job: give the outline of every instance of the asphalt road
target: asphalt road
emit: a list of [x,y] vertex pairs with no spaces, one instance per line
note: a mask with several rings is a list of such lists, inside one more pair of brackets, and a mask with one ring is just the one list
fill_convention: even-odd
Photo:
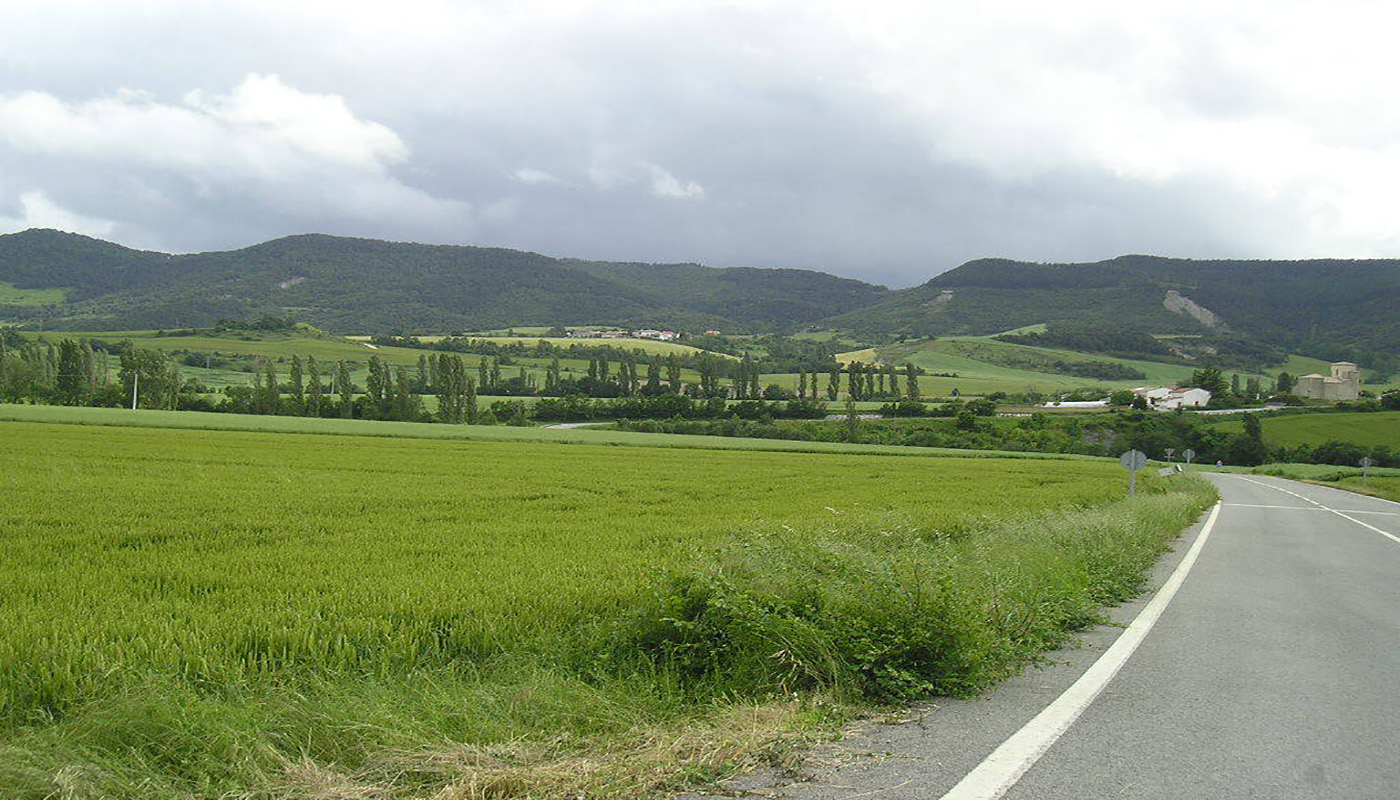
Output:
[[[1310,485],[1260,476],[1212,475],[1223,499],[1206,539],[1198,522],[1154,575],[1161,600],[1148,596],[1115,611],[1112,618],[1124,624],[1155,616],[1155,626],[1101,627],[1087,633],[1085,647],[1056,653],[1057,665],[1019,676],[979,701],[953,701],[919,709],[901,724],[870,726],[815,754],[810,767],[800,777],[758,774],[735,783],[734,790],[801,800],[1001,797],[1025,800],[1103,798],[1400,798],[1400,504]],[[1091,697],[1083,689],[1132,643],[1140,643]],[[1077,697],[1088,702],[1067,719],[1061,706]],[[1023,763],[991,780],[980,779],[1019,759]],[[1057,728],[1058,738],[1035,739],[1046,724]]]

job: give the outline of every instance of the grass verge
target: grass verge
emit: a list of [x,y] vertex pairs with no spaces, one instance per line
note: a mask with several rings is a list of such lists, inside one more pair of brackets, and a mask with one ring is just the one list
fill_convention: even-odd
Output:
[[1268,464],[1249,470],[1254,473],[1303,481],[1394,501],[1400,503],[1400,469],[1380,468],[1371,468],[1365,478],[1360,468],[1327,465],[1295,464]]

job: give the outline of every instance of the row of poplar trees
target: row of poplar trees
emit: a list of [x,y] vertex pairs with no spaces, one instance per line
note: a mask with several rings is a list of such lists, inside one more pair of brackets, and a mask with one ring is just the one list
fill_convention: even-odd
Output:
[[111,355],[106,349],[95,349],[86,341],[66,339],[56,343],[22,339],[11,335],[0,335],[0,401],[20,403],[50,403],[73,406],[126,406],[135,401],[140,408],[171,409],[178,407],[183,381],[176,361],[158,351],[136,348],[129,342],[122,343],[117,354],[115,379]]
[[406,366],[391,367],[377,355],[370,357],[363,396],[356,397],[359,388],[354,384],[348,364],[340,360],[327,374],[315,357],[293,356],[284,381],[273,361],[264,361],[248,387],[231,387],[227,392],[234,410],[247,413],[301,416],[335,416],[385,420],[424,421],[433,418],[424,409],[421,394],[433,394],[439,399],[436,417],[439,421],[456,424],[477,422],[479,416],[475,381],[469,376],[463,359],[457,354],[441,353],[421,359],[417,374],[411,374]]

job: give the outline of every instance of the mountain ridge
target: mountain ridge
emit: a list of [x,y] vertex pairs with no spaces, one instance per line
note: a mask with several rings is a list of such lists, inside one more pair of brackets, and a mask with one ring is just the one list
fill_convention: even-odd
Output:
[[[0,280],[23,290],[68,289],[65,303],[0,306],[0,322],[52,329],[84,330],[193,327],[263,314],[292,315],[333,332],[443,332],[516,326],[604,324],[759,332],[827,328],[849,331],[874,341],[923,336],[984,335],[1040,323],[1061,329],[1129,330],[1158,336],[1200,338],[1208,349],[1222,342],[1336,358],[1361,358],[1400,350],[1400,259],[1245,260],[1172,258],[1134,253],[1096,262],[1040,263],[998,258],[975,259],[912,287],[896,289],[812,270],[592,261],[500,248],[426,244],[313,234],[286,236],[234,250],[175,255],[137,250],[75,234],[35,229],[0,237]],[[1181,309],[1206,308],[1224,323],[1211,328]]]

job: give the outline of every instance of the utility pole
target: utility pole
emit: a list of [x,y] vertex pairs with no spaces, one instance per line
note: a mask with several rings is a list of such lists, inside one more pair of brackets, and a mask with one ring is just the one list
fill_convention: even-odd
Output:
[[137,410],[137,404],[139,381],[139,372],[133,371],[133,383],[131,407],[132,411]]

